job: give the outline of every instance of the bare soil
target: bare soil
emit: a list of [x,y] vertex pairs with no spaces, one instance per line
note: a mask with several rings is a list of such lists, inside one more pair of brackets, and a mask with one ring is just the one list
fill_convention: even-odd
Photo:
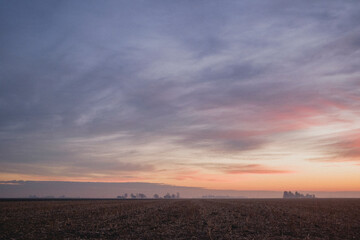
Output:
[[180,199],[178,200],[100,200],[4,201],[0,201],[0,239],[360,239],[360,199],[298,199],[224,200]]

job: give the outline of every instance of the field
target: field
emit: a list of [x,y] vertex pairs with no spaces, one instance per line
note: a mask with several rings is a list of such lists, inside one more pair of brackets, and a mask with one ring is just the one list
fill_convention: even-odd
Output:
[[299,199],[223,200],[180,199],[176,200],[66,200],[0,201],[0,239],[360,239],[360,199]]

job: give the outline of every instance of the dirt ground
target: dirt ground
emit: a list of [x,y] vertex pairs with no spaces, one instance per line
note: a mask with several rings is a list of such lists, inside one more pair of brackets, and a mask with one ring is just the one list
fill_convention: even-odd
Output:
[[360,239],[360,199],[263,199],[259,200],[251,199],[241,200],[180,199],[176,200],[87,200],[13,201],[0,201],[0,239]]

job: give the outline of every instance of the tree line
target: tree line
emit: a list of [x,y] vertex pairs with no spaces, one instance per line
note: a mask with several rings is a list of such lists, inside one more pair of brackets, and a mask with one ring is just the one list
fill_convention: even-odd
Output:
[[287,192],[289,191],[284,191],[283,198],[315,198],[315,194],[307,194],[305,195],[300,193],[296,191],[297,192],[293,193],[291,191]]
[[160,196],[159,194],[155,194],[151,197],[147,197],[145,194],[141,193],[135,193],[137,194],[132,193],[128,194],[126,193],[122,195],[117,196],[117,199],[145,199],[149,198],[154,199],[178,199],[180,198],[180,194],[178,192],[175,194],[166,193],[164,196]]

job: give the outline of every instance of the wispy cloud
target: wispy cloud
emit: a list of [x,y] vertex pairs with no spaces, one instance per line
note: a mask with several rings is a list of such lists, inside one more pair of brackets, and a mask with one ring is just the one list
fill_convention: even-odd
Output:
[[324,146],[324,147],[328,155],[320,158],[310,159],[314,161],[335,162],[356,162],[360,161],[360,150],[359,129],[350,132],[339,134],[335,137],[329,138]]
[[[223,174],[277,174],[289,172],[271,161],[265,166],[257,162],[270,160],[269,155],[294,155],[298,146],[314,142],[323,129],[338,128],[338,132],[356,128],[360,114],[360,87],[358,77],[360,73],[359,3],[338,1],[319,3],[308,1],[288,3],[282,1],[200,2],[126,2],[109,1],[104,4],[66,1],[41,3],[36,1],[31,4],[24,2],[9,2],[0,6],[1,34],[0,103],[0,166],[3,172],[36,174],[44,176],[129,176],[146,177],[161,169],[172,169],[180,163],[190,164],[196,161],[208,162],[210,158],[217,159],[230,158],[239,161],[231,165],[219,166]],[[310,158],[357,161],[359,157],[356,136],[327,141],[328,146],[317,147],[322,156],[298,156],[297,161]],[[289,149],[278,143],[296,139],[295,147]],[[262,159],[251,159],[248,155],[262,154]],[[195,178],[196,172],[182,175]],[[211,182],[212,176],[202,176]]]
[[221,163],[206,163],[202,164],[197,164],[201,167],[217,171],[228,174],[276,174],[293,173],[294,171],[279,169],[272,168],[261,164],[235,164],[231,163],[227,164]]
[[269,168],[258,164],[248,164],[250,165],[246,165],[240,166],[242,165],[229,166],[223,167],[223,169],[225,173],[234,174],[276,174],[293,173],[293,171],[283,170]]

